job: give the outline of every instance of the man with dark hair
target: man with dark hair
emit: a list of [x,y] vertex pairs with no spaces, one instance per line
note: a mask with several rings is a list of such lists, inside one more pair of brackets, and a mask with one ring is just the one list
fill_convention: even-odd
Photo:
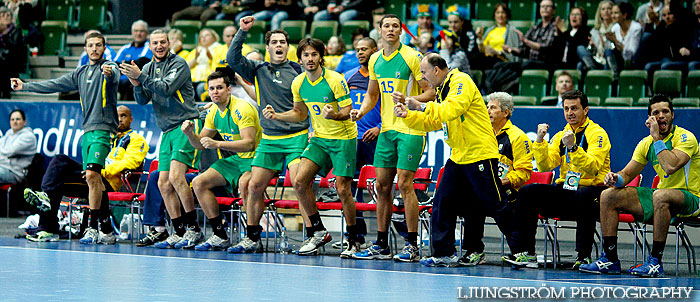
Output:
[[[431,232],[433,247],[432,257],[421,259],[420,264],[427,266],[457,266],[458,262],[454,245],[454,230],[458,213],[467,213],[476,217],[490,216],[495,218],[504,234],[510,238],[510,233],[505,230],[499,217],[506,204],[501,198],[501,189],[498,179],[498,146],[496,137],[490,123],[488,113],[479,90],[468,75],[455,69],[448,69],[447,62],[437,54],[428,54],[420,63],[421,71],[426,81],[437,90],[435,102],[421,103],[413,98],[407,98],[405,104],[399,101],[394,107],[394,113],[396,117],[404,119],[407,126],[417,130],[428,131],[443,129],[447,143],[452,148],[450,158],[445,165],[442,180],[434,199],[431,223]],[[484,258],[474,257],[474,265]],[[481,234],[476,234],[480,242],[484,229]]]
[[[101,206],[103,195],[107,193],[100,174],[105,165],[105,159],[109,155],[111,135],[117,132],[117,89],[119,81],[119,71],[115,63],[104,59],[103,55],[106,48],[102,34],[95,32],[85,38],[85,49],[90,59],[90,64],[79,67],[75,70],[56,79],[38,82],[26,83],[17,78],[10,79],[13,89],[41,93],[64,92],[78,90],[80,97],[83,114],[82,127],[84,131],[81,144],[82,152],[83,168],[89,190],[90,218],[89,226],[80,242],[86,244],[104,243],[113,244],[117,241],[113,233],[108,206]],[[102,226],[98,234],[98,225]]]
[[19,109],[15,109],[9,114],[10,127],[0,139],[0,183],[8,183],[12,184],[21,182],[25,177],[25,169],[29,167],[36,152],[37,148],[37,140],[30,127],[26,127],[26,116],[23,110]]
[[352,106],[347,84],[341,74],[323,67],[325,46],[322,41],[314,38],[306,38],[301,40],[298,46],[297,55],[306,71],[295,78],[292,84],[292,91],[294,95],[294,108],[286,112],[276,113],[273,107],[269,105],[263,109],[264,116],[269,119],[290,122],[299,122],[310,116],[315,133],[302,155],[297,174],[293,181],[294,187],[299,199],[299,204],[307,226],[306,234],[308,238],[299,249],[298,255],[308,255],[316,253],[320,247],[331,241],[331,236],[325,228],[318,212],[312,187],[313,180],[316,174],[327,175],[332,169],[336,179],[336,187],[347,225],[349,247],[341,253],[341,257],[348,258],[360,250],[357,226],[355,222],[355,205],[351,191],[351,184],[355,171],[357,136],[357,125],[349,119]]
[[[261,248],[260,239],[262,228],[260,221],[264,208],[263,194],[269,182],[278,172],[284,170],[285,160],[293,182],[297,174],[299,159],[307,144],[309,123],[307,119],[292,123],[260,117],[260,123],[263,130],[263,135],[252,162],[251,177],[248,190],[247,213],[247,236],[236,245],[227,250],[232,253],[248,253],[257,251]],[[242,46],[247,33],[253,25],[255,19],[251,17],[245,17],[240,20],[239,30],[234,37],[227,56],[227,62],[244,80],[255,84],[259,116],[265,116],[261,113],[264,108],[271,107],[276,111],[285,112],[294,108],[293,96],[291,88],[294,78],[303,71],[300,65],[287,59],[289,48],[287,32],[280,30],[274,30],[266,33],[265,38],[267,53],[270,53],[270,62],[263,62],[250,60],[242,56]]]
[[[63,154],[59,154],[53,158],[49,164],[43,177],[41,185],[42,191],[37,193],[28,188],[24,190],[24,197],[27,202],[36,206],[40,209],[39,218],[39,231],[34,235],[26,235],[28,240],[38,242],[54,241],[59,239],[59,226],[57,216],[61,200],[67,189],[66,183],[84,183],[85,181],[82,177],[82,165],[78,162]],[[142,168],[144,160],[149,149],[145,138],[131,129],[132,119],[131,109],[122,105],[117,107],[119,122],[116,135],[112,138],[110,151],[105,161],[106,165],[101,172],[101,180],[107,190],[102,195],[100,209],[108,209],[109,205],[108,192],[117,192],[123,184],[121,178],[122,172],[126,170],[134,170]],[[111,237],[109,241],[103,239],[102,243],[110,243]]]
[[[617,228],[620,212],[632,214],[637,220],[654,224],[652,250],[646,261],[640,266],[630,270],[631,274],[643,277],[663,277],[662,257],[670,222],[676,218],[695,217],[700,213],[698,196],[700,196],[700,153],[697,140],[694,134],[685,129],[673,124],[674,112],[671,99],[662,95],[656,95],[649,100],[648,117],[645,124],[649,129],[650,135],[642,139],[636,147],[630,161],[624,169],[616,173],[610,172],[605,176],[604,185],[613,187],[602,192],[600,203],[600,218],[603,237],[603,255],[594,263],[580,266],[579,271],[593,273],[620,274],[621,268],[617,253]],[[652,164],[660,179],[657,189],[652,189],[645,187],[624,187],[632,180],[639,175],[648,163]]]
[[[524,186],[520,189],[518,197],[525,212],[519,214],[527,218],[524,225],[514,227],[528,234],[532,246],[527,247],[529,252],[534,251],[534,238],[536,231],[538,214],[547,217],[555,217],[576,221],[576,250],[578,254],[573,267],[577,268],[582,264],[591,263],[591,254],[598,211],[598,200],[602,191],[606,189],[604,182],[605,174],[610,171],[610,143],[606,130],[588,118],[588,100],[585,94],[577,89],[562,94],[564,115],[567,125],[550,139],[549,144],[544,140],[549,128],[549,124],[538,124],[537,138],[533,145],[533,154],[539,171],[543,172],[552,170],[559,166],[559,177],[554,184],[532,184]],[[536,261],[535,256],[524,252],[503,260],[516,265]]]
[[[149,46],[155,59],[143,66],[143,71],[133,62],[120,64],[120,68],[134,86],[134,95],[138,104],[145,105],[152,101],[157,124],[163,132],[159,150],[159,167],[160,175],[158,185],[174,227],[175,233],[170,235],[166,240],[155,244],[158,248],[191,248],[202,239],[202,233],[197,221],[197,216],[192,193],[185,177],[188,167],[194,167],[196,151],[180,128],[184,121],[197,119],[199,115],[194,103],[194,93],[189,69],[185,60],[181,56],[171,53],[167,32],[160,30],[156,30],[151,33]],[[184,216],[180,210],[180,203],[185,211]]]
[[354,254],[353,258],[362,259],[392,259],[388,243],[388,229],[392,212],[392,192],[394,177],[398,175],[398,187],[405,204],[405,213],[408,232],[408,239],[402,252],[393,258],[397,261],[411,262],[418,260],[417,234],[418,226],[418,201],[413,186],[413,179],[421,158],[425,141],[425,131],[413,129],[407,126],[404,120],[394,116],[392,108],[395,102],[404,103],[407,97],[411,97],[421,102],[427,102],[434,99],[435,91],[421,75],[420,66],[421,54],[401,43],[399,39],[402,29],[402,23],[398,16],[391,14],[383,15],[380,24],[380,31],[385,48],[371,55],[368,66],[370,79],[367,93],[360,108],[351,110],[351,120],[357,121],[370,112],[381,99],[382,128],[378,138],[374,161],[377,175],[377,196],[378,234],[376,244],[361,253]]
[[[202,130],[198,135],[194,133],[194,122],[185,120],[181,128],[192,146],[199,150],[210,149],[234,152],[236,153],[218,160],[208,169],[193,179],[192,185],[199,202],[211,224],[213,235],[205,242],[196,246],[196,250],[226,249],[231,245],[223,224],[217,201],[212,189],[223,185],[231,192],[240,186],[241,196],[245,202],[247,195],[247,188],[251,168],[250,164],[255,153],[254,151],[262,135],[257,111],[252,104],[231,95],[231,87],[229,78],[223,73],[216,71],[209,75],[207,80],[209,95],[215,105],[210,107]],[[217,132],[224,140],[213,140]]]
[[539,4],[539,12],[542,19],[528,30],[526,34],[516,30],[519,36],[523,47],[517,48],[509,48],[508,51],[525,58],[523,65],[523,69],[548,69],[548,63],[561,63],[559,62],[550,62],[546,59],[557,57],[548,54],[557,53],[552,48],[556,32],[555,15],[556,9],[554,1],[550,0],[542,0]]

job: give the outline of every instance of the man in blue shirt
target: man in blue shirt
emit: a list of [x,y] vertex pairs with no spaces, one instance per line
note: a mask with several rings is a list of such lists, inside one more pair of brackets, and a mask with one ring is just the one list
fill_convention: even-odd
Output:
[[360,66],[356,53],[357,44],[361,39],[369,36],[369,32],[365,29],[360,27],[353,31],[352,35],[352,39],[353,49],[346,52],[340,60],[335,70],[337,72],[345,75],[348,71],[359,68]]
[[[148,36],[148,25],[144,20],[139,20],[132,23],[131,32],[133,42],[123,45],[117,53],[113,61],[121,65],[121,63],[134,61],[140,69],[147,63],[151,61],[153,54],[149,47]],[[119,89],[120,99],[125,100],[134,100],[133,93],[133,87],[126,76],[122,74],[120,78]]]

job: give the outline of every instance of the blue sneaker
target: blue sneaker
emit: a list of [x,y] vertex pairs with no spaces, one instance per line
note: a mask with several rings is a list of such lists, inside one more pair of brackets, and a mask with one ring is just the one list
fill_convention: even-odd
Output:
[[154,243],[154,247],[162,249],[173,248],[174,248],[177,243],[183,240],[183,237],[180,236],[175,233],[168,236],[169,237],[164,240],[159,242]]
[[621,267],[619,259],[615,262],[611,262],[603,252],[603,255],[594,262],[589,264],[582,264],[578,267],[579,271],[587,273],[600,274],[621,274]]
[[431,267],[454,267],[458,266],[459,262],[458,261],[458,257],[454,255],[449,256],[437,257],[427,257],[420,260],[420,264],[424,266]]
[[413,245],[408,242],[406,242],[404,247],[401,253],[398,254],[393,257],[393,260],[399,262],[412,262],[420,260],[419,256],[419,252],[418,247],[417,247]]
[[237,244],[227,249],[228,253],[253,253],[262,252],[262,246],[260,241],[253,241],[247,236]]
[[188,228],[181,240],[174,245],[174,248],[179,249],[190,249],[194,248],[196,244],[197,244],[203,240],[203,236],[201,231],[198,232],[193,229]]
[[78,241],[82,244],[96,244],[98,240],[99,235],[97,230],[93,228],[88,228],[85,233],[83,237]]
[[652,278],[661,277],[664,275],[662,263],[659,259],[649,255],[646,261],[640,266],[631,270],[631,274],[642,277],[648,277]]
[[377,244],[371,246],[363,251],[353,254],[352,257],[354,259],[371,260],[375,259],[382,260],[388,260],[392,259],[391,252],[389,248],[382,248]]

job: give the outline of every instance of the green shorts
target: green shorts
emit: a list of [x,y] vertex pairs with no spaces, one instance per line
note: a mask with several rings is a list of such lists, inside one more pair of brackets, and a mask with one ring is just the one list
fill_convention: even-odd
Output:
[[[644,213],[643,222],[648,223],[653,222],[654,211],[653,200],[653,192],[657,190],[645,187],[637,187],[637,193]],[[682,207],[674,214],[678,217],[692,217],[697,216],[700,212],[700,199],[693,194],[685,190],[677,189],[684,194],[684,201]]]
[[223,176],[227,183],[226,189],[232,192],[238,185],[238,181],[241,176],[246,172],[251,171],[251,166],[252,158],[241,158],[236,155],[217,160],[210,168],[213,169]]
[[83,170],[87,169],[87,164],[97,164],[104,168],[105,166],[105,161],[110,151],[111,135],[108,131],[100,130],[94,130],[83,133],[81,144],[81,152],[83,163]]
[[167,132],[163,133],[159,151],[159,162],[158,171],[169,171],[171,161],[175,160],[188,166],[196,168],[197,150],[191,145],[186,136],[182,131],[180,127],[177,127]]
[[374,161],[374,166],[380,168],[396,168],[416,172],[419,165],[425,145],[425,136],[412,135],[400,133],[394,130],[390,130],[379,134],[376,146]]
[[305,133],[299,135],[282,139],[270,139],[262,138],[255,152],[255,155],[251,165],[271,170],[280,171],[282,170],[286,159],[287,165],[288,166],[297,162],[307,145],[308,139],[308,135]]
[[301,156],[302,158],[306,158],[317,164],[320,168],[319,175],[326,176],[333,168],[333,174],[339,176],[354,177],[355,172],[357,145],[357,139],[328,139],[312,137],[308,145]]

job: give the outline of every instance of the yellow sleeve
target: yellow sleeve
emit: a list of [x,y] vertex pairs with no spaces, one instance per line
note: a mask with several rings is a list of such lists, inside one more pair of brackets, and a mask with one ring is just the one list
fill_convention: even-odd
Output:
[[603,168],[605,161],[609,154],[611,146],[607,133],[600,127],[593,129],[588,133],[584,133],[588,142],[588,149],[586,150],[579,148],[574,152],[569,153],[571,164],[578,169],[591,175],[597,175],[599,171]]
[[442,125],[438,119],[438,121],[429,119],[425,112],[409,110],[405,120],[406,125],[414,129],[426,132],[438,130],[442,128]]
[[301,85],[307,73],[303,73],[299,75],[293,80],[291,87],[291,89],[293,93],[293,102],[303,102],[303,100],[300,94],[300,91]]
[[216,105],[212,105],[208,110],[208,112],[206,116],[204,124],[204,128],[211,130],[215,130],[217,129],[215,125],[214,124],[214,120],[216,115],[216,111],[218,110]]
[[378,58],[381,54],[383,50],[380,50],[371,55],[370,60],[368,65],[369,75],[369,79],[372,80],[377,80],[377,77],[375,72],[374,69],[375,64]]
[[523,133],[511,140],[511,144],[513,147],[513,169],[508,172],[507,176],[514,188],[518,188],[525,184],[529,179],[532,173],[533,168],[532,161],[531,142],[527,136]]
[[649,150],[650,146],[651,140],[648,139],[651,137],[646,137],[640,141],[635,148],[631,159],[643,165],[645,165],[648,163],[647,154]]
[[[404,56],[404,61],[406,61],[416,81],[420,81],[422,78],[422,74],[420,68],[420,63],[423,57],[421,53],[410,48],[406,47],[407,50]],[[410,49],[412,51],[407,51]]]
[[241,100],[237,100],[237,101],[233,116],[234,122],[238,125],[239,129],[243,129],[249,127],[256,127],[255,119],[256,113],[251,106],[249,106],[245,100]]
[[105,175],[109,177],[110,176],[116,175],[127,169],[135,169],[141,166],[149,149],[149,147],[144,138],[139,134],[132,132],[130,135],[130,141],[125,151],[123,158],[115,161],[111,164],[105,167]]
[[693,154],[697,153],[698,149],[698,143],[695,136],[690,132],[681,133],[679,138],[677,138],[678,143],[676,144],[674,141],[673,149],[678,149],[690,157],[688,158],[692,158]]
[[481,99],[476,100],[474,97],[477,89],[473,82],[465,81],[455,79],[450,83],[449,92],[445,99],[440,103],[432,101],[427,103],[426,106],[425,112],[428,118],[436,121],[439,123],[444,123],[460,117],[471,107],[472,102],[477,101],[481,101]]
[[331,88],[333,90],[334,96],[340,108],[350,106],[352,105],[352,100],[349,96],[349,91],[348,86],[345,80],[341,75],[336,73],[333,77]]
[[562,131],[560,131],[551,139],[549,143],[543,141],[542,143],[533,142],[533,154],[536,161],[537,167],[539,171],[543,172],[547,172],[552,170],[561,164],[561,157],[559,154],[559,144],[561,140]]

